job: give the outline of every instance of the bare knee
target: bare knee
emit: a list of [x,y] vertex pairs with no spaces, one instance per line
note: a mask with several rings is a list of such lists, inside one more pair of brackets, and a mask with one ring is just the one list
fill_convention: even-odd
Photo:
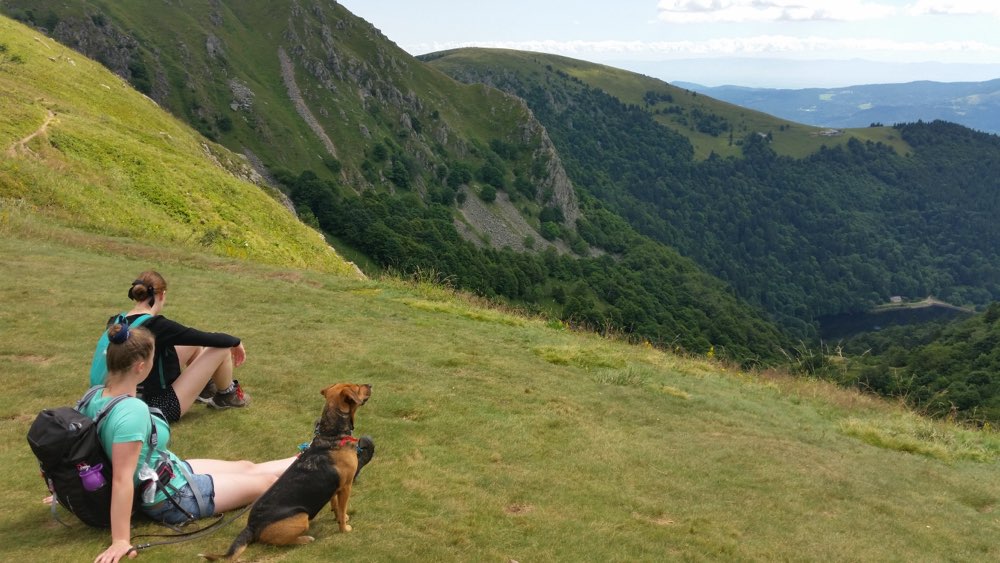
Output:
[[238,462],[241,471],[247,474],[265,476],[270,478],[269,483],[273,482],[282,473],[276,472],[267,463],[258,463],[242,460]]
[[204,350],[204,347],[196,346],[176,346],[175,350],[177,353],[180,365],[185,368],[197,359]]
[[256,474],[257,464],[247,460],[239,460],[230,462],[231,466],[229,472],[233,473],[250,474]]

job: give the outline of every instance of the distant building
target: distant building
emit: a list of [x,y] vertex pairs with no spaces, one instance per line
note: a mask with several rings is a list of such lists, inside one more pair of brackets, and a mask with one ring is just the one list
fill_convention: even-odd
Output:
[[891,304],[892,303],[897,304],[902,303],[903,299],[901,296],[891,296],[889,300]]

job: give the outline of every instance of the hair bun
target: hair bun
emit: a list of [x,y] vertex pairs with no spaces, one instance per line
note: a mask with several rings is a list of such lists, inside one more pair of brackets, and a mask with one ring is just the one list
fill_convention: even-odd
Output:
[[128,319],[123,315],[119,315],[113,326],[108,329],[108,336],[109,342],[116,344],[121,344],[127,341],[130,333]]
[[[127,293],[128,298],[135,301],[144,301],[148,299],[150,306],[153,306],[155,302],[155,286],[140,279],[135,279]],[[141,288],[141,290],[137,290],[137,288]]]

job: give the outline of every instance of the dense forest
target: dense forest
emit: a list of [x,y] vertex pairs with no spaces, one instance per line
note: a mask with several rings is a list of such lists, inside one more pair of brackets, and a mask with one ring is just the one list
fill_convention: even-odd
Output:
[[453,207],[461,201],[425,203],[416,193],[403,191],[393,194],[370,190],[357,194],[308,171],[295,176],[283,171],[276,175],[288,187],[296,207],[318,227],[358,249],[383,268],[404,272],[435,272],[455,287],[506,300],[531,310],[553,312],[565,321],[603,331],[616,331],[642,338],[655,344],[701,354],[713,349],[715,354],[749,365],[773,362],[781,358],[781,349],[787,345],[776,328],[764,320],[762,311],[754,311],[734,297],[726,286],[702,271],[690,261],[636,233],[615,216],[595,210],[593,222],[588,221],[588,235],[609,241],[606,246],[618,248],[618,254],[587,257],[559,254],[551,246],[540,252],[521,253],[506,249],[480,248],[460,236],[453,223]]
[[918,326],[901,326],[863,334],[845,341],[837,351],[826,350],[798,356],[801,370],[882,395],[900,398],[915,408],[927,414],[996,425],[1000,420],[1000,302],[994,302],[982,313],[959,322],[936,322]]
[[[455,77],[469,81],[481,80],[523,97],[549,132],[576,187],[628,221],[639,232],[680,251],[732,286],[739,296],[767,310],[786,330],[800,338],[815,339],[820,316],[862,311],[895,295],[918,297],[932,295],[953,303],[982,306],[1000,297],[1000,232],[994,219],[1000,211],[1000,138],[943,122],[897,125],[898,134],[913,148],[913,154],[899,155],[883,144],[850,140],[845,147],[826,148],[803,160],[778,156],[769,146],[769,132],[755,132],[734,142],[741,144],[743,158],[712,158],[695,163],[688,139],[658,124],[644,108],[629,104],[549,66],[544,77],[487,69],[466,69]],[[590,233],[584,218],[579,232],[591,243],[606,245]]]

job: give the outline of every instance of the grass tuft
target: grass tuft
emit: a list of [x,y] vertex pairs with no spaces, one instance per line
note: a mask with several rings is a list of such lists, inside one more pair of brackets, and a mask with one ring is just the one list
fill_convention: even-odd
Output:
[[609,385],[630,386],[635,386],[640,387],[645,385],[649,380],[648,370],[640,367],[629,365],[622,369],[602,369],[596,374],[595,379],[600,383]]
[[622,369],[626,365],[624,359],[606,350],[598,350],[592,347],[577,345],[567,345],[565,346],[542,346],[534,349],[535,354],[550,363],[558,365],[570,365],[587,369],[594,368],[601,368]]
[[853,417],[844,420],[841,424],[842,431],[871,445],[882,448],[921,455],[948,462],[959,460],[968,460],[982,462],[992,462],[1000,460],[1000,433],[989,431],[966,429],[950,423],[924,418],[905,411],[889,417],[869,418],[865,419]]

